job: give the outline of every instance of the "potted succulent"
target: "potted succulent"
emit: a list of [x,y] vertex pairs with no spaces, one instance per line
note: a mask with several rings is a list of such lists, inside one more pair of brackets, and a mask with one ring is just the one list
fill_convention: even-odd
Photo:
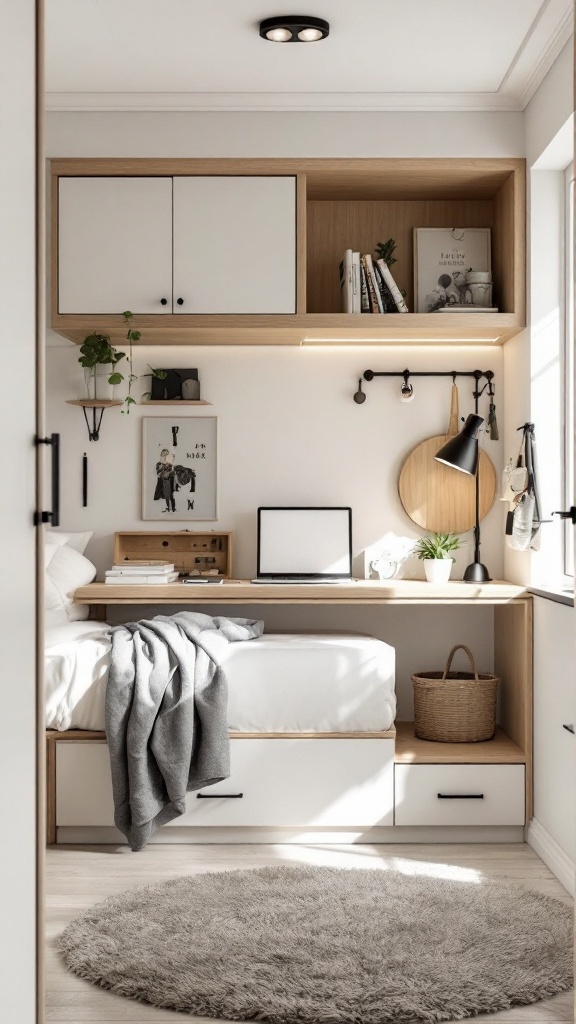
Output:
[[87,392],[87,398],[94,399],[108,400],[113,399],[115,385],[120,384],[124,378],[122,374],[115,369],[118,362],[125,357],[125,353],[117,351],[111,344],[109,336],[97,333],[93,333],[85,338],[80,350],[79,364],[84,368]]
[[424,567],[427,580],[432,583],[444,583],[449,580],[452,566],[454,560],[450,553],[460,547],[460,538],[454,534],[446,534],[434,533],[429,537],[423,537],[419,539],[414,549],[414,553],[424,562]]

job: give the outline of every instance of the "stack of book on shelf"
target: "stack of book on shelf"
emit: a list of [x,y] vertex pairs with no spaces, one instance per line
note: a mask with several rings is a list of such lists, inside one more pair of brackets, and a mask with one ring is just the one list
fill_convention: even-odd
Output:
[[105,572],[105,583],[113,585],[160,585],[175,582],[179,576],[179,572],[175,570],[175,564],[167,561],[155,560],[127,560],[121,563],[114,564],[111,569]]
[[385,260],[347,249],[343,260],[340,264],[340,279],[342,298],[342,311],[346,313],[405,313],[409,312],[403,297]]

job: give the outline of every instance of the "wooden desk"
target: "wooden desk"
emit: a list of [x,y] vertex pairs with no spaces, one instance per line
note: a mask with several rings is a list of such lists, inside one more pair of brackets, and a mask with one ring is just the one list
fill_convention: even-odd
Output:
[[[344,584],[267,585],[253,584],[246,580],[228,580],[219,585],[189,584],[118,586],[96,583],[80,588],[74,594],[74,602],[91,605],[91,617],[105,619],[107,605],[139,606],[238,605],[304,605],[477,606],[494,606],[494,671],[501,678],[499,726],[512,743],[492,745],[491,752],[497,749],[501,762],[514,763],[526,759],[526,822],[530,820],[532,809],[532,754],[533,744],[532,681],[532,598],[525,588],[503,581],[475,585],[453,580],[442,586],[414,580],[371,581],[359,580]],[[441,744],[438,755],[444,761],[481,763],[488,753],[488,748],[481,744],[458,745],[467,749],[451,750],[451,744]],[[400,746],[408,760],[430,760],[430,745],[417,740],[415,749],[407,742],[409,734],[400,730]]]
[[246,580],[226,580],[220,584],[185,584],[117,586],[100,583],[93,583],[78,589],[74,595],[74,602],[95,605],[117,605],[260,604],[414,604],[418,605],[463,604],[501,605],[530,598],[525,588],[503,581],[480,584],[472,584],[456,581],[438,585],[416,580],[393,580],[389,581],[357,580],[342,584],[253,584]]

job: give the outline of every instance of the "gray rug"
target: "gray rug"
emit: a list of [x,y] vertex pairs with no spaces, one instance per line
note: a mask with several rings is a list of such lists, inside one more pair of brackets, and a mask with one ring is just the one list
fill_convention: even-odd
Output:
[[409,1024],[452,1020],[538,1001],[570,988],[572,981],[572,914],[561,902],[506,883],[453,881],[372,869],[345,870],[313,867],[276,867],[180,877],[109,899],[73,921],[60,938],[60,950],[69,968],[81,977],[125,996],[192,1014],[239,1020],[256,1019],[288,1024]]

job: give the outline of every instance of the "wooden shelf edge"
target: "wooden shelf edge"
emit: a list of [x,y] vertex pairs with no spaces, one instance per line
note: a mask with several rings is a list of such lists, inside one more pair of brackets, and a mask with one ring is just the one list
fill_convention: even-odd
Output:
[[124,405],[124,400],[85,399],[76,399],[74,400],[66,400],[66,403],[74,406],[86,408],[106,408]]
[[469,743],[449,743],[424,740],[414,737],[414,722],[400,722],[395,723],[396,731],[395,764],[441,764],[445,763],[500,764],[526,764],[527,756],[515,742],[498,725],[494,738],[488,741]]
[[[501,345],[524,329],[525,323],[522,315],[507,313],[479,313],[446,315],[409,313],[358,315],[335,313],[307,313],[303,314],[251,315],[203,315],[189,316],[165,314],[139,316],[139,323],[145,335],[140,346],[153,345],[287,345],[344,343],[349,345],[371,343],[386,345],[399,344]],[[75,344],[82,344],[91,321],[88,317],[54,315],[51,328]],[[100,318],[114,345],[124,341],[124,325],[117,316],[107,315]]]

